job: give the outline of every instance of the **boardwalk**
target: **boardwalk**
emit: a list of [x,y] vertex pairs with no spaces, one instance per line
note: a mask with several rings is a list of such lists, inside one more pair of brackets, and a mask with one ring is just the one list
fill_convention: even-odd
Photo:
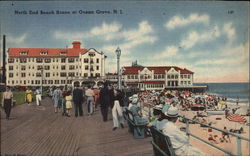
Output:
[[[54,113],[52,108],[51,99],[47,98],[43,102],[43,106],[37,107],[33,102],[33,105],[29,106],[25,104],[14,108],[11,113],[11,120],[6,121],[4,111],[1,109],[1,155],[25,155],[30,156],[32,155],[37,156],[41,155],[42,156],[48,155],[53,156],[69,156],[73,155],[84,156],[92,156],[129,155],[141,155],[145,156],[149,155],[153,155],[152,147],[150,143],[151,138],[141,139],[134,139],[131,134],[128,133],[128,129],[126,124],[124,129],[117,129],[116,131],[112,131],[112,122],[111,118],[107,123],[102,122],[100,111],[96,112],[93,116],[89,117],[87,116],[75,118],[76,117],[64,117],[59,113]],[[86,109],[84,111],[86,115]]]

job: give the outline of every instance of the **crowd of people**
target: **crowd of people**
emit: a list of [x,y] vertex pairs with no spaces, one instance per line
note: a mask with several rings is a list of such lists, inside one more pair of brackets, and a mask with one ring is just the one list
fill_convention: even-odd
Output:
[[[106,82],[100,87],[88,85],[89,86],[84,87],[76,85],[74,89],[67,86],[62,88],[58,87],[51,88],[49,94],[53,101],[54,113],[62,113],[63,116],[69,117],[73,115],[71,111],[74,107],[74,116],[77,117],[85,116],[83,109],[83,104],[86,104],[87,108],[87,112],[86,116],[91,116],[100,108],[103,122],[108,122],[109,109],[112,113],[113,125],[113,131],[120,127],[124,128],[124,123],[123,111],[128,108],[133,114],[136,124],[143,124],[148,127],[154,126],[159,130],[169,137],[177,155],[206,155],[203,152],[195,148],[190,145],[186,133],[181,130],[176,124],[176,122],[179,117],[179,110],[186,111],[192,110],[195,106],[199,105],[199,108],[203,108],[201,112],[197,111],[197,113],[192,119],[201,123],[208,124],[205,119],[206,115],[203,113],[207,110],[225,110],[225,115],[229,114],[228,108],[226,104],[221,104],[219,103],[224,102],[228,99],[218,97],[204,93],[195,94],[189,91],[170,91],[166,89],[159,92],[152,91],[148,91],[137,93],[129,97],[125,92],[112,85],[108,82]],[[10,105],[13,94],[8,86],[3,95],[3,102],[7,120],[10,115],[11,107]],[[153,116],[150,116],[143,114],[143,109],[145,103],[154,107]],[[25,93],[25,99],[29,106],[33,100],[32,91],[28,88]],[[41,104],[41,97],[42,93],[38,87],[34,93],[36,98],[36,103],[39,107]],[[223,133],[220,141],[231,141],[227,132],[226,134],[227,129],[228,128],[224,127],[225,133]],[[207,140],[217,142],[216,138],[211,134]]]

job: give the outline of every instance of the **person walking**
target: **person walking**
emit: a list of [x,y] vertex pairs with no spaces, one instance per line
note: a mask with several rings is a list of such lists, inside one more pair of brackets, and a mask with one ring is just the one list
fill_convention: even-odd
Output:
[[7,85],[6,90],[3,94],[3,102],[2,100],[3,107],[5,111],[6,115],[6,118],[8,121],[10,116],[12,104],[13,94],[11,91],[10,87],[8,86]]
[[114,92],[113,100],[111,104],[112,111],[113,123],[113,131],[117,129],[119,126],[119,122],[122,129],[123,127],[124,129],[124,120],[122,111],[123,103],[123,99],[122,92],[120,90],[114,89],[113,94]]
[[97,111],[97,109],[99,102],[99,97],[100,91],[97,86],[94,86],[93,93],[94,91],[94,111]]
[[42,97],[41,98],[42,94],[41,91],[39,87],[38,86],[35,92],[36,96],[36,102],[37,106],[40,106],[41,105],[41,101]]
[[30,104],[31,103],[33,98],[32,97],[32,91],[28,86],[27,89],[25,92],[25,100],[28,104],[29,106]]
[[54,90],[53,95],[53,97],[52,98],[54,102],[54,112],[57,113],[59,111],[61,103],[62,99],[61,101],[62,95],[62,93],[59,87],[58,87]]
[[61,104],[62,108],[62,116],[67,116],[66,107],[66,97],[68,94],[68,89],[67,85],[65,85],[62,92]]
[[111,101],[112,92],[109,88],[109,83],[107,81],[104,83],[104,87],[100,90],[100,102],[101,112],[103,117],[103,121],[106,122],[108,118],[108,109],[110,105]]
[[72,102],[72,98],[71,91],[68,91],[66,97],[65,96],[66,104],[66,116],[70,117],[71,116]]
[[94,98],[94,94],[93,90],[92,90],[90,85],[88,85],[88,87],[86,88],[89,88],[85,91],[85,95],[87,99],[87,107],[88,115],[92,115],[93,113],[93,108]]
[[73,98],[75,113],[75,117],[78,117],[78,112],[80,116],[83,116],[83,112],[82,105],[84,99],[83,98],[83,91],[84,90],[80,89],[79,84],[77,84],[75,89],[73,91]]

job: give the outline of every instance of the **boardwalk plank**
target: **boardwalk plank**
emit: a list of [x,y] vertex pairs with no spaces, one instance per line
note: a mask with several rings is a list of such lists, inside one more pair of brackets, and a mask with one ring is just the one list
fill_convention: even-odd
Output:
[[[81,156],[105,156],[120,155],[124,156],[135,155],[151,155],[153,154],[150,142],[151,138],[141,139],[136,140],[128,131],[127,126],[123,129],[119,128],[115,131],[112,131],[112,120],[108,120],[108,122],[103,122],[100,111],[95,112],[93,116],[86,116],[75,118],[74,116],[70,117],[62,117],[61,113],[54,114],[51,99],[47,98],[43,102],[43,107],[36,107],[33,102],[33,106],[22,105],[14,108],[12,112],[14,119],[9,121],[5,120],[3,110],[1,110],[1,155],[10,154],[18,154],[40,156],[52,155],[53,156],[70,156],[74,155]],[[86,103],[84,106],[84,114],[86,114]]]

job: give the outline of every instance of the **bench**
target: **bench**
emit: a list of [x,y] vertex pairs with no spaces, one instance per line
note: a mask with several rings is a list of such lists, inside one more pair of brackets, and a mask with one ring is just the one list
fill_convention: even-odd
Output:
[[171,142],[170,138],[169,137],[165,135],[154,127],[152,127],[154,126],[150,127],[150,129],[153,140],[151,143],[152,143],[154,154],[156,156],[176,156],[172,145]]
[[129,127],[129,132],[132,133],[134,138],[137,139],[141,139],[146,137],[145,128],[146,130],[146,125],[144,124],[137,124],[136,122],[133,114],[130,110],[126,109],[123,114],[125,119],[126,119]]

